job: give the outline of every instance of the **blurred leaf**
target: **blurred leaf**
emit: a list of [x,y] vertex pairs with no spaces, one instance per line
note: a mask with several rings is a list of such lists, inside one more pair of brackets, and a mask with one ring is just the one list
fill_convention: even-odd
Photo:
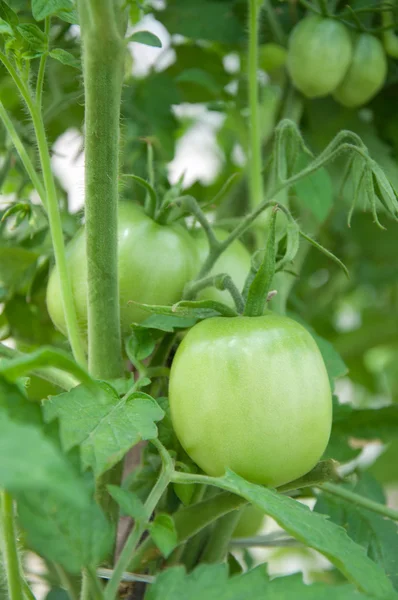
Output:
[[54,15],[58,16],[62,18],[70,13],[70,18],[76,18],[74,14],[75,8],[72,0],[32,0],[32,12],[34,17],[36,21],[40,21],[44,19],[49,16]]
[[30,250],[20,247],[0,247],[0,285],[10,288],[16,291],[26,282],[26,278],[32,273],[32,268],[36,263],[39,255],[36,251]]
[[383,441],[387,441],[398,438],[398,403],[392,405],[376,409],[360,410],[351,408],[347,406],[347,410],[344,416],[334,422],[333,427],[336,432],[340,434],[344,434],[363,439],[379,439]]
[[[298,197],[300,203],[310,210],[320,224],[327,218],[333,203],[333,189],[330,177],[326,169],[322,168],[301,180],[293,187]],[[296,166],[297,172],[307,167],[310,162],[310,158],[301,153]]]
[[153,47],[161,48],[162,44],[161,40],[154,34],[148,31],[137,31],[128,38],[128,41],[142,44]]
[[193,68],[182,71],[176,78],[176,81],[179,83],[183,82],[191,84],[196,84],[205,88],[213,94],[216,95],[220,93],[220,88],[218,83],[214,78],[205,71],[199,68]]
[[44,417],[49,422],[56,418],[60,420],[60,429],[62,445],[66,451],[78,444],[80,444],[83,466],[92,468],[97,477],[117,463],[126,453],[130,448],[143,439],[151,439],[157,437],[157,430],[155,422],[163,418],[164,414],[153,398],[141,392],[135,392],[121,399],[116,394],[112,388],[104,384],[101,394],[93,394],[83,387],[79,386],[66,393],[50,398],[44,405]]
[[68,52],[61,48],[57,48],[50,51],[50,56],[63,64],[81,70],[81,64],[79,60],[72,54]]
[[183,0],[170,0],[167,4],[167,8],[157,13],[158,17],[171,34],[180,34],[192,39],[199,40],[206,40],[228,44],[233,44],[242,43],[245,38],[245,32],[236,15],[234,9],[238,3],[236,1],[206,0],[190,0],[190,3]]

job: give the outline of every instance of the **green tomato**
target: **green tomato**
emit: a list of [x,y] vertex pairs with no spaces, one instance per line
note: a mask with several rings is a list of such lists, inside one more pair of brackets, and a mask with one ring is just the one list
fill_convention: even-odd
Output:
[[338,21],[333,19],[327,19],[317,16],[309,16],[300,21],[292,32],[289,41],[287,64],[288,70],[294,84],[304,95],[310,98],[325,96],[334,91],[343,79],[350,64],[352,53],[352,44],[350,34],[346,27]]
[[[128,333],[132,322],[142,322],[149,314],[133,304],[129,304],[130,300],[150,304],[172,304],[180,299],[185,285],[197,273],[197,254],[194,242],[188,232],[181,224],[160,225],[148,217],[139,206],[131,203],[122,203],[119,208],[118,241],[119,294],[121,317],[121,327],[124,334]],[[80,329],[85,337],[87,328],[87,263],[85,251],[85,232],[83,229],[67,247],[67,258],[71,276],[73,294]],[[61,300],[60,284],[58,271],[55,267],[50,276],[47,291],[47,306],[52,321],[59,330],[66,334],[66,325]]]
[[328,443],[332,419],[332,402],[328,375],[320,352],[313,338],[302,325],[286,317],[269,312],[261,317],[212,318],[202,321],[190,330],[178,348],[171,368],[169,394],[172,421],[177,436],[184,449],[203,471],[212,476],[222,476],[228,468],[249,481],[263,485],[278,486],[300,477],[312,469],[321,457]]
[[337,101],[347,107],[351,108],[360,106],[366,103],[380,90],[384,83],[387,75],[387,62],[384,50],[381,42],[375,36],[365,33],[361,33],[356,38],[353,51],[352,61],[348,70],[344,78],[341,83],[334,92],[333,96]]
[[243,509],[238,522],[232,536],[233,538],[246,537],[252,537],[259,533],[263,525],[265,517],[264,511],[261,510],[255,506],[249,504],[243,508]]
[[[240,240],[235,240],[218,259],[208,275],[214,275],[224,273],[229,275],[239,290],[242,291],[246,278],[249,273],[251,266],[251,255]],[[225,303],[229,306],[234,307],[235,305],[229,292],[216,289],[215,287],[209,287],[201,291],[196,298],[199,300],[211,300]],[[195,240],[198,253],[199,265],[199,269],[207,257],[209,248],[207,238],[203,230],[198,230],[193,233]],[[215,229],[214,232],[217,238],[221,241],[225,240],[228,236],[228,232],[221,229]]]

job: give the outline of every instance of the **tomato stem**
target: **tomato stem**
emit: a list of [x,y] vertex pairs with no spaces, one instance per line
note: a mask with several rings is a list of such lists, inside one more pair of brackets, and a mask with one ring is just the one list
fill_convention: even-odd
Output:
[[115,17],[116,4],[111,0],[99,2],[82,0],[78,3],[82,35],[85,95],[85,196],[86,242],[88,273],[88,321],[89,371],[95,377],[106,379],[118,377],[123,372],[121,350],[120,315],[118,284],[117,221],[119,154],[120,135],[119,124],[125,50],[125,44]]
[[208,540],[203,553],[200,560],[207,563],[218,563],[225,560],[232,535],[241,516],[243,507],[240,508],[220,518],[217,522]]
[[249,35],[248,58],[248,85],[250,117],[249,124],[249,145],[250,149],[248,158],[249,178],[250,206],[253,208],[259,205],[263,200],[264,194],[262,172],[262,155],[261,132],[259,116],[258,77],[258,51],[259,17],[261,9],[259,0],[249,0]]
[[1,525],[3,541],[3,560],[7,578],[7,583],[9,595],[9,600],[23,600],[24,596],[22,586],[22,580],[20,570],[19,560],[16,542],[16,533],[14,519],[14,504],[12,496],[7,491],[2,491],[0,500],[1,508]]
[[[43,175],[44,185],[44,193],[42,187],[39,183],[38,193],[45,195],[46,200],[44,204],[47,210],[56,263],[59,272],[62,301],[69,340],[75,360],[82,365],[85,365],[86,361],[78,326],[71,285],[66,259],[61,217],[59,209],[56,186],[51,166],[51,161],[42,114],[32,98],[30,90],[6,55],[0,52],[0,59],[14,81],[27,107],[31,117],[35,132]],[[33,168],[25,158],[24,165],[32,179],[33,183],[37,182]],[[13,141],[18,143],[19,139],[15,135]],[[12,133],[12,129],[7,130]]]
[[398,511],[382,504],[369,499],[344,488],[342,486],[327,482],[317,486],[320,490],[332,495],[336,496],[376,513],[389,518],[395,521],[398,521]]
[[214,276],[209,276],[196,281],[192,285],[188,286],[187,291],[184,295],[187,299],[194,298],[201,290],[210,287],[215,287],[220,290],[227,290],[230,294],[235,304],[237,312],[241,314],[244,308],[244,302],[243,297],[231,278],[228,274],[218,274]]

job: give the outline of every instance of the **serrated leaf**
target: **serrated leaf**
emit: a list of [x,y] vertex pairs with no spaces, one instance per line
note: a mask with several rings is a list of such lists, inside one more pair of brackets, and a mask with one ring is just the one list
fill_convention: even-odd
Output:
[[128,38],[128,42],[134,42],[157,48],[162,48],[162,43],[160,39],[156,35],[151,32],[147,31],[137,31]]
[[[398,525],[393,521],[386,519],[364,508],[337,497],[322,493],[318,498],[314,510],[330,517],[333,522],[344,527],[351,538],[357,543],[363,546],[368,556],[381,565],[390,577],[396,589],[398,589],[398,560],[397,556],[398,546]],[[355,486],[350,485],[346,486],[356,493],[378,502],[386,503],[382,489],[376,481],[367,474],[363,474]]]
[[304,584],[301,573],[284,577],[278,577],[270,581],[264,565],[260,565],[245,573],[228,577],[228,565],[206,565],[202,564],[189,574],[180,566],[167,569],[158,575],[155,582],[148,590],[145,600],[245,600],[249,598],[253,600],[364,600],[369,597],[357,592],[352,585],[347,584],[332,586],[322,583],[315,583],[311,585]]
[[95,567],[108,556],[112,549],[115,535],[113,526],[109,523],[98,505],[93,501],[82,510],[78,510],[67,502],[59,502],[51,492],[44,494],[24,494],[18,497],[18,511],[19,519],[26,534],[28,546],[46,558],[59,563],[70,573],[79,573],[83,567]]
[[151,522],[149,529],[150,535],[164,557],[167,558],[177,545],[178,541],[177,534],[172,517],[167,514],[157,514],[153,522]]
[[165,332],[172,332],[176,329],[183,329],[191,327],[196,323],[196,318],[183,317],[172,315],[160,315],[154,314],[151,315],[137,326],[137,330],[139,328],[156,329]]
[[137,495],[132,492],[114,485],[108,485],[107,488],[110,494],[117,503],[121,509],[122,514],[130,516],[134,519],[145,522],[149,519],[144,505]]
[[65,49],[57,48],[50,51],[50,56],[63,64],[81,70],[81,64],[79,60],[69,52],[65,51]]
[[66,451],[79,443],[81,447],[81,454],[84,467],[91,467],[97,477],[117,463],[126,453],[133,446],[141,440],[157,438],[157,429],[155,422],[163,418],[164,414],[153,398],[141,392],[135,392],[120,399],[110,387],[105,385],[100,393],[94,394],[81,386],[76,387],[70,391],[51,398],[44,403],[44,416],[48,422],[58,417],[60,424],[60,432],[62,445]]
[[17,26],[17,30],[33,49],[36,49],[43,52],[47,50],[47,46],[48,40],[46,34],[36,25],[32,23],[24,23]]
[[196,319],[203,319],[221,315],[228,316],[238,316],[235,310],[219,302],[208,300],[203,300],[201,301],[181,301],[172,306],[158,305],[152,305],[136,303],[139,307],[148,312],[154,314]]
[[34,17],[36,21],[40,21],[51,15],[57,15],[61,14],[65,11],[71,12],[74,11],[74,5],[72,0],[32,0],[32,12]]
[[229,470],[224,477],[218,479],[220,487],[243,497],[249,502],[257,506],[270,516],[285,530],[295,538],[324,555],[353,583],[363,592],[382,600],[394,597],[393,588],[384,571],[375,563],[367,557],[363,549],[350,539],[343,528],[337,526],[324,517],[311,511],[305,506],[288,497],[274,491],[248,482],[233,473]]

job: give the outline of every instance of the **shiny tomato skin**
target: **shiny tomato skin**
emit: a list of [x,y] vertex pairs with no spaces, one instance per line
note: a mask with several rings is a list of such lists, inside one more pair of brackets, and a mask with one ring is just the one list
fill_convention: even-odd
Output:
[[306,96],[310,98],[325,96],[334,91],[343,79],[350,64],[352,53],[352,43],[350,34],[345,25],[336,20],[313,15],[301,20],[292,31],[289,40],[287,63],[288,71],[295,86]]
[[374,97],[384,84],[387,74],[387,61],[382,43],[373,35],[366,33],[357,34],[354,44],[352,61],[348,70],[344,78],[333,94],[334,98],[340,103],[346,107],[353,108],[361,106],[365,104]]
[[[143,321],[150,314],[128,301],[132,300],[141,303],[170,305],[180,300],[185,284],[194,277],[197,269],[197,253],[194,242],[186,229],[181,224],[160,225],[148,217],[140,207],[132,203],[122,203],[119,208],[118,239],[119,294],[121,317],[121,327],[124,334],[129,332],[131,323]],[[85,335],[87,327],[87,264],[85,252],[85,233],[83,228],[67,247],[67,258],[71,276],[73,294],[80,328]],[[66,334],[66,327],[61,301],[58,271],[55,267],[50,276],[47,291],[47,305],[49,313],[56,327]]]
[[[235,240],[222,254],[215,263],[208,275],[215,275],[224,273],[229,274],[239,291],[242,291],[246,278],[249,273],[251,266],[251,256],[248,250],[240,240]],[[202,290],[197,297],[198,300],[212,300],[224,303],[231,307],[235,306],[231,296],[229,292],[216,289],[215,287],[210,287]],[[205,260],[208,254],[208,244],[206,236],[203,230],[198,230],[193,232],[194,237],[198,254],[199,268]],[[215,227],[214,232],[217,238],[221,241],[225,240],[229,234],[224,230]]]
[[212,318],[202,321],[190,330],[177,350],[171,369],[169,395],[172,421],[177,437],[188,454],[204,472],[212,476],[222,476],[228,468],[251,482],[271,486],[278,486],[300,477],[312,469],[321,457],[328,443],[332,418],[332,405],[330,385],[325,365],[315,341],[304,327],[292,319],[269,312],[261,317]]

